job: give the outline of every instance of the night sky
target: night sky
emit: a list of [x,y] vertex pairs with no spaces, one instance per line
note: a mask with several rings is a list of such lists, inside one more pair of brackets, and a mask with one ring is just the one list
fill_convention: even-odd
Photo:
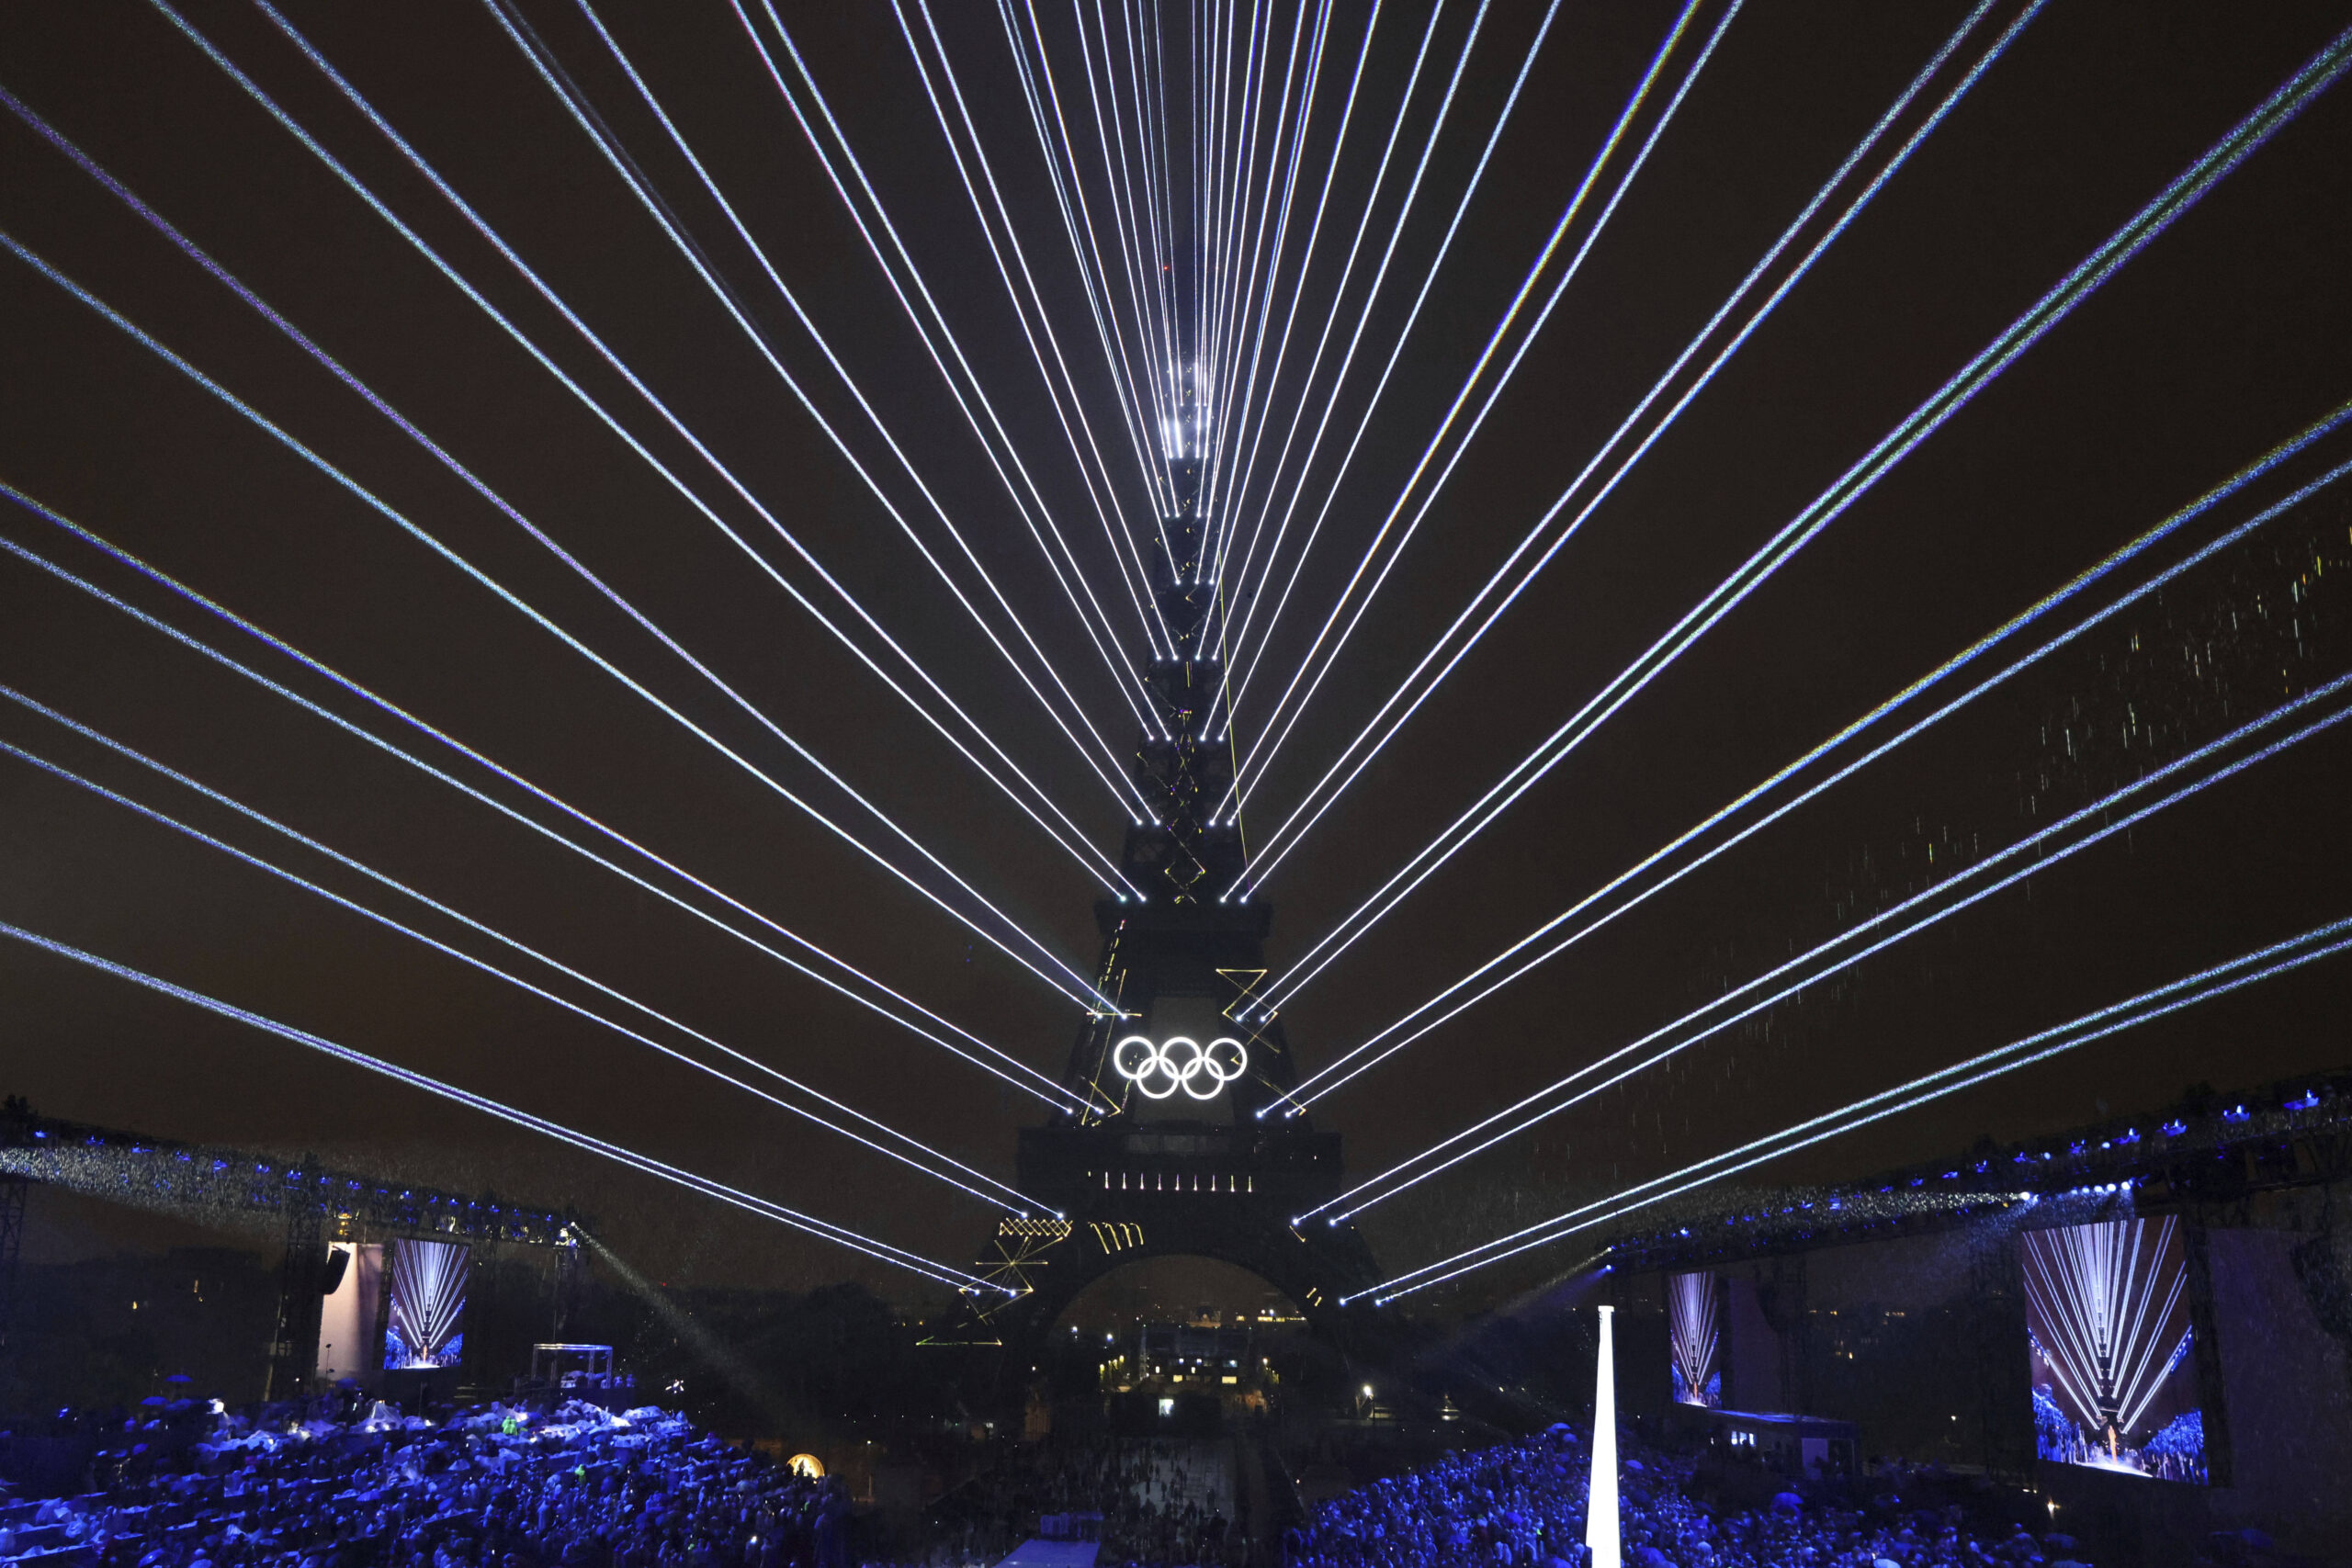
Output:
[[[0,82],[753,705],[837,776],[830,782],[17,118],[0,117],[0,227],[668,703],[876,843],[856,791],[1081,974],[1092,971],[1098,885],[595,416],[348,190],[160,13],[137,0],[27,0],[0,9]],[[2217,186],[1317,981],[1286,1012],[1289,1041],[1311,1071],[2352,395],[2352,91],[2338,85]],[[2352,19],[2340,4],[2263,7],[2049,2],[1265,886],[1280,972]],[[0,255],[0,479],[1050,1076],[1079,1026],[1064,998],[20,261]],[[1367,1175],[2352,666],[2352,489],[2329,489],[1315,1108]],[[2351,728],[2326,731],[1509,1143],[1367,1219],[1385,1264],[1405,1267],[2352,910]],[[1044,1108],[763,956],[22,562],[0,558],[0,682],[1002,1179]],[[0,756],[0,919],[960,1266],[993,1213],[983,1205],[121,808]],[[1724,35],[1437,502],[1261,784],[1243,824],[1255,840],[1287,813],[1970,9],[1748,0]],[[1125,826],[1111,794],[483,6],[286,3],[285,15],[1102,849]],[[722,1284],[863,1280],[914,1301],[911,1277],[24,946],[0,942],[0,1084],[45,1111],[164,1135],[316,1153],[417,1180],[577,1203],[650,1275]],[[597,11],[1086,713],[1122,758],[1135,726],[1077,617],[734,14],[722,4]],[[1681,9],[1668,5],[1563,5],[1238,713],[1245,746],[1306,652],[1548,232]],[[1141,638],[1102,525],[888,0],[778,8],[1128,653]],[[1304,491],[1309,516],[1340,462],[1544,9],[1493,5],[1336,399],[1332,373],[1476,7],[1449,5],[1380,190],[1364,257],[1334,302],[1428,10],[1383,6],[1272,425],[1336,406]],[[2345,1063],[2352,960],[2337,958],[1752,1173],[1812,1180]],[[187,0],[181,13],[827,614],[850,618],[821,581],[401,158],[253,5]],[[1035,660],[580,7],[518,7],[775,353],[1022,662]],[[1148,513],[997,9],[932,7],[1123,503]],[[0,737],[486,958],[493,945],[12,703]],[[393,739],[398,727],[330,683],[13,503],[0,535]],[[1367,10],[1334,6],[1273,323],[1289,302]],[[2352,456],[2339,430],[2190,527],[2166,562]],[[1092,134],[1078,35],[1065,8],[1037,6],[1063,108]],[[1702,0],[1637,120],[1636,140],[1725,13]],[[461,778],[552,825],[553,813],[413,731],[397,738]],[[1159,6],[1180,143],[1193,10]],[[1956,57],[1964,64],[2021,13],[1997,0]],[[1310,387],[1312,341],[1337,319],[1334,346]]]

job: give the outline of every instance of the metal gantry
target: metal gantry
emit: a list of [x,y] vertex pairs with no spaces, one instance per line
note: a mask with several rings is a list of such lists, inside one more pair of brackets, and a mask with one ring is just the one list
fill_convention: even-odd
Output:
[[305,1386],[313,1374],[332,1244],[425,1239],[495,1248],[503,1244],[554,1249],[560,1267],[576,1261],[578,1231],[587,1223],[574,1212],[409,1184],[301,1159],[214,1145],[188,1144],[36,1115],[17,1099],[0,1119],[0,1349],[5,1349],[15,1297],[17,1250],[28,1191],[33,1185],[56,1185],[85,1196],[181,1214],[209,1224],[274,1231],[283,1247],[277,1269],[278,1304],[270,1343],[266,1397],[283,1397]]

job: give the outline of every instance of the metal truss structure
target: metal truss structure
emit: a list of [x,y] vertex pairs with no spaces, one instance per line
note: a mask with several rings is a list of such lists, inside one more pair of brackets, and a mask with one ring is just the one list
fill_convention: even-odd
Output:
[[467,1194],[383,1180],[362,1173],[221,1146],[177,1143],[127,1132],[27,1114],[0,1122],[0,1177],[56,1185],[139,1206],[187,1212],[214,1225],[308,1207],[321,1216],[323,1240],[373,1240],[403,1235],[476,1243],[495,1241],[548,1247],[566,1245],[565,1230],[584,1221],[569,1211],[513,1202],[491,1193]]
[[2177,1212],[2204,1224],[2247,1224],[2254,1205],[2301,1190],[2352,1182],[2352,1068],[2316,1078],[2298,1078],[2228,1099],[2202,1094],[2192,1103],[2001,1148],[1984,1144],[1962,1156],[1914,1166],[1842,1186],[1747,1192],[1702,1210],[1678,1212],[1670,1224],[1620,1233],[1606,1254],[1617,1272],[1695,1268],[1863,1240],[1938,1232],[1971,1224],[1995,1210],[2055,1202],[2066,1224],[2127,1204],[2134,1213]]
[[506,1244],[556,1249],[560,1261],[578,1248],[573,1231],[588,1223],[574,1212],[512,1202],[489,1192],[473,1195],[385,1181],[361,1173],[233,1148],[186,1144],[35,1115],[17,1099],[0,1118],[0,1344],[5,1344],[13,1297],[16,1251],[27,1192],[33,1184],[53,1184],[87,1196],[183,1214],[203,1224],[277,1228],[282,1236],[277,1318],[272,1337],[267,1390],[277,1398],[308,1382],[319,1333],[330,1243],[417,1238],[496,1248]]
[[[1263,954],[1272,910],[1253,899],[1219,897],[1240,880],[1244,853],[1238,822],[1216,817],[1233,783],[1230,734],[1211,734],[1227,673],[1216,641],[1213,521],[1201,515],[1198,461],[1170,464],[1174,512],[1166,521],[1153,588],[1175,652],[1151,661],[1146,675],[1159,729],[1142,735],[1136,777],[1155,814],[1127,830],[1121,870],[1144,897],[1097,904],[1104,946],[1095,985],[1120,1011],[1086,1020],[1070,1052],[1063,1081],[1089,1106],[1021,1133],[1017,1186],[1053,1207],[1059,1217],[1002,1216],[972,1271],[1018,1293],[995,1303],[969,1293],[960,1313],[925,1343],[1022,1347],[1034,1343],[1090,1282],[1142,1258],[1203,1256],[1248,1269],[1287,1295],[1317,1332],[1339,1337],[1348,1331],[1340,1299],[1378,1278],[1369,1248],[1353,1225],[1296,1224],[1294,1219],[1341,1190],[1341,1139],[1292,1111],[1298,1076],[1280,1017],[1264,1017],[1253,993],[1268,970]],[[1130,1073],[1142,1048],[1128,1043],[1219,1051],[1217,1073],[1160,1083]]]

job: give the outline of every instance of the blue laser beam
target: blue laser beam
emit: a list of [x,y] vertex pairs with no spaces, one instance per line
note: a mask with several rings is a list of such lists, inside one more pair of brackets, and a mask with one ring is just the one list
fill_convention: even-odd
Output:
[[[1202,494],[1202,511],[1210,519],[1225,519],[1228,511],[1227,476],[1237,431],[1247,426],[1252,408],[1264,338],[1298,164],[1299,139],[1305,126],[1306,101],[1293,90],[1308,8],[1303,2],[1295,11],[1289,46],[1283,71],[1274,123],[1249,243],[1250,260],[1235,291],[1227,329],[1229,346],[1211,431],[1212,443]],[[1228,520],[1208,542],[1203,570],[1209,581],[1221,584],[1225,558],[1233,533]],[[1304,94],[1310,98],[1320,57],[1320,28],[1309,45]],[[1266,90],[1261,78],[1257,113],[1252,117],[1248,164],[1255,172],[1257,131],[1262,123]],[[1283,192],[1279,223],[1275,220],[1274,196],[1278,184]],[[1274,241],[1270,263],[1266,239],[1272,229]],[[1291,118],[1295,97],[1300,105],[1297,122]],[[1243,344],[1248,344],[1248,364],[1244,364]],[[1259,287],[1263,266],[1265,288]]]
[[[713,686],[944,873],[956,876],[876,807],[626,599],[560,547],[447,449],[435,441],[163,217],[17,98],[0,87],[0,101],[275,327],[350,389],[421,446],[454,475],[508,518]],[[1098,850],[1094,852],[1118,879],[1104,886],[1142,896]],[[981,896],[964,884],[975,899]]]
[[[1980,4],[1779,237],[1464,607],[1260,850],[1266,876],[1287,852],[1292,833],[1303,837],[1421,706],[1609,492],[1605,488],[1529,568],[1507,599],[1493,610],[1334,788],[1330,782],[1405,696],[1575,495],[1703,346],[1939,71],[1984,13]],[[2039,11],[2043,0],[2032,0],[1828,228],[1669,410],[1609,482],[1613,489],[1811,269]],[[1416,516],[1415,528],[1519,367],[1574,275],[1565,271]],[[1301,819],[1320,795],[1323,805]]]
[[583,407],[948,743],[1080,863],[1086,865],[1088,840],[1042,789],[801,544],[764,504],[377,111],[267,0],[254,0],[259,9],[492,248],[722,480],[774,530],[791,550],[906,667],[1064,825],[1068,840],[1039,816],[1035,807],[978,757],[922,703],[661,459],[247,76],[163,0],[150,3],[269,116],[581,403]]
[[[1132,15],[1123,2],[1121,22],[1128,59],[1126,116],[1123,109],[1108,13],[1100,0],[1094,3],[1095,34],[1101,44],[1101,78],[1098,85],[1082,0],[1072,0],[1071,13],[1077,30],[1100,137],[1105,124],[1102,103],[1106,96],[1110,104],[1108,128],[1117,141],[1119,178],[1127,201],[1128,223],[1136,254],[1133,269],[1142,292],[1140,312],[1147,342],[1156,337],[1159,354],[1172,355],[1170,325],[1161,308],[1165,296],[1159,269],[1164,256],[1158,220],[1158,195],[1152,179],[1148,132],[1141,79],[1136,69]],[[1155,393],[1155,406],[1164,411],[1169,405],[1166,389]],[[1138,173],[1142,190],[1140,198],[1135,194]]]
[[[1097,0],[1096,10],[1102,35],[1103,79],[1099,85],[1081,0],[1072,0],[1071,15],[1079,42],[1083,78],[1110,200],[1110,213],[1135,323],[1139,360],[1149,366],[1165,349],[1168,338],[1155,321],[1150,306],[1156,293],[1147,283],[1149,263],[1145,257],[1147,225],[1139,217],[1124,122],[1119,116],[1115,83],[1112,81],[1107,21]],[[1155,431],[1165,428],[1172,411],[1172,391],[1155,372],[1144,376]],[[1108,87],[1112,108],[1106,117],[1103,107],[1104,89]],[[1152,347],[1155,336],[1159,339],[1161,349]]]
[[[1360,344],[1437,143],[1456,98],[1459,85],[1488,11],[1488,0],[1481,0],[1441,96],[1440,105],[1371,281],[1301,461],[1300,470],[1268,556],[1270,560],[1285,536],[1354,354]],[[1262,528],[1304,420],[1311,389],[1343,311],[1340,308],[1356,268],[1404,129],[1405,114],[1418,85],[1446,6],[1442,0],[1432,6],[1399,99],[1399,112],[1391,125],[1332,297],[1332,308],[1324,321],[1272,473],[1256,527]],[[1313,547],[1311,537],[1301,547],[1301,564]]]
[[[864,472],[844,438],[816,407],[763,333],[717,274],[600,120],[590,112],[573,86],[555,71],[542,46],[521,28],[504,0],[482,0],[486,7],[552,94],[755,350],[822,430],[840,455]],[[1026,639],[1027,628],[996,592],[994,583],[898,441],[771,263],[662,106],[586,0],[579,7],[771,282],[938,520]],[[867,476],[867,486],[898,527],[1115,801],[1142,807],[1146,802],[1049,660],[1044,666],[1095,746],[1091,751],[975,604],[885,491]]]
[[[1246,181],[1238,194],[1243,214],[1250,210],[1250,185],[1257,186],[1254,217],[1248,218],[1247,265],[1241,265],[1240,233],[1237,232],[1233,264],[1238,276],[1229,297],[1211,433],[1210,460],[1204,485],[1204,509],[1213,525],[1202,570],[1206,581],[1222,586],[1225,563],[1234,532],[1228,470],[1241,433],[1250,423],[1274,281],[1298,165],[1299,141],[1308,105],[1295,90],[1308,7],[1302,3],[1294,12],[1291,34],[1274,101],[1274,118],[1261,171],[1257,151],[1272,73],[1261,65],[1246,151]],[[1309,44],[1307,94],[1312,94],[1312,71],[1320,65],[1320,28]],[[1275,222],[1277,186],[1283,191],[1280,225]],[[1267,11],[1268,39],[1272,34],[1273,10]],[[1267,244],[1272,231],[1276,245],[1270,258]],[[1298,118],[1293,123],[1293,101],[1298,102]]]
[[[766,73],[800,130],[962,412],[1137,724],[1150,728],[1158,724],[1157,711],[1137,697],[1146,688],[1133,663],[1102,639],[1106,630],[1115,644],[1117,632],[986,391],[813,74],[771,3],[763,5],[772,28],[790,56],[812,100],[899,260],[895,269],[795,93],[740,0],[729,4]],[[898,276],[902,268],[929,315],[918,312]],[[944,344],[963,378],[951,372],[933,341],[933,332]],[[985,432],[970,403],[976,399],[989,423]],[[1045,541],[1050,532],[1059,556]],[[1138,623],[1150,634],[1137,605]]]
[[[1270,389],[1279,387],[1317,248],[1329,205],[1330,191],[1345,151],[1380,14],[1380,0],[1374,0],[1342,106],[1341,113],[1299,260],[1268,381]],[[1251,428],[1248,454],[1231,494],[1235,510],[1245,505],[1271,417],[1271,395],[1266,412]],[[1266,513],[1262,507],[1247,546],[1236,582],[1248,581]],[[1221,653],[1227,669],[1239,645],[1238,636],[1228,640],[1228,619],[1220,612],[1217,633]],[[1220,585],[1226,581],[1223,568],[1219,570]]]
[[[1058,337],[961,87],[926,7],[924,22],[939,59],[939,68],[972,149],[969,163],[950,122],[931,67],[899,0],[891,0],[892,9],[1001,282],[1064,433],[1131,597],[1149,621],[1148,637],[1154,657],[1172,657],[1175,643],[1159,605],[1149,591],[1149,570],[1142,557],[1137,530],[1129,518]],[[998,220],[992,226],[971,166],[977,164]],[[1013,266],[1021,271],[1021,285],[1013,283]]]
[[[1339,306],[1354,275],[1405,122],[1404,107],[1409,106],[1445,9],[1445,0],[1439,0],[1431,8],[1399,98],[1399,110],[1390,125],[1332,295],[1333,308],[1326,313],[1270,478],[1267,494],[1259,508],[1256,528],[1262,528],[1304,421],[1308,397],[1341,314]],[[1379,17],[1376,6],[1367,27],[1350,95],[1351,113]],[[1279,548],[1284,529],[1279,527],[1268,558]],[[1329,170],[1336,171],[1340,147],[1336,146]],[[1322,198],[1328,200],[1331,178],[1328,172]],[[1322,203],[1318,200],[1317,231],[1322,218]]]
[[[1363,438],[1376,412],[1461,226],[1463,220],[1482,183],[1497,146],[1511,120],[1526,84],[1558,13],[1558,0],[1552,0],[1545,9],[1534,37],[1525,53],[1477,158],[1457,198],[1452,215],[1400,327],[1396,331],[1388,354],[1359,418],[1358,423],[1328,484],[1321,487],[1325,493],[1301,554],[1300,567],[1318,533],[1362,445]],[[1668,44],[1661,49],[1635,97],[1637,102],[1664,62],[1665,55],[1682,33],[1698,5],[1698,0],[1690,0],[1669,30]],[[1343,587],[1339,603],[1317,633],[1302,662],[1302,672],[1311,662],[1363,573],[1361,566]],[[1299,487],[1293,499],[1294,507],[1303,491],[1322,435],[1319,428],[1301,468]],[[1261,729],[1271,730],[1296,683],[1295,678],[1269,710],[1268,722]],[[1245,695],[1259,664],[1254,657],[1237,691],[1237,696]],[[1286,725],[1278,738],[1261,749],[1269,761],[1289,731]],[[1370,551],[1375,551],[1387,528],[1385,523],[1376,533]],[[1343,358],[1338,379],[1344,380],[1353,344],[1348,356]],[[1724,27],[1740,7],[1736,0],[1724,15]],[[1270,637],[1283,604],[1277,604],[1275,616],[1268,622],[1267,634]],[[1376,297],[1380,282],[1376,276],[1372,290]],[[1613,146],[1617,139],[1613,133],[1607,144]],[[1287,604],[1287,587],[1282,602]],[[1410,210],[1409,192],[1406,209]]]
[[[1219,422],[1220,453],[1215,477],[1227,525],[1220,530],[1212,578],[1219,586],[1217,644],[1221,663],[1230,664],[1230,641],[1224,621],[1225,590],[1238,528],[1233,525],[1247,494],[1250,469],[1246,463],[1238,468],[1243,438],[1237,432],[1249,431],[1250,454],[1254,457],[1263,433],[1312,254],[1314,234],[1311,230],[1289,289],[1291,306],[1270,374],[1260,378],[1293,216],[1298,178],[1305,166],[1305,151],[1327,46],[1332,5],[1325,0],[1319,7],[1283,173],[1282,198],[1274,224],[1265,288],[1260,292],[1258,316],[1252,333],[1250,365],[1242,378],[1244,395],[1238,419]],[[1204,723],[1204,732],[1213,732],[1213,723]]]
[[[1260,779],[1265,775],[1363,615],[1408,540],[1411,530],[1400,536],[1396,549],[1335,640],[1318,671],[1314,661],[1390,532],[1412,486],[1445,433],[1442,423],[1408,479],[1406,488],[1378,527],[1290,682],[1270,708],[1263,729],[1272,733],[1251,758],[1251,771]],[[1651,92],[1698,8],[1698,0],[1689,0],[1664,39],[1566,209],[1470,377],[1475,381],[1532,287],[1589,194]],[[1503,131],[1544,36],[1539,32],[1455,212],[1436,256],[1386,361],[1340,466],[1326,491],[1308,541],[1326,518],[1405,348],[1405,342],[1419,316],[1481,176]],[[1555,285],[1551,303],[1555,303],[1576,276],[1670,124],[1742,7],[1737,0],[1726,9],[1653,125]],[[1544,323],[1539,317],[1496,388],[1496,396]],[[1244,698],[1266,646],[1262,638],[1258,655],[1253,656],[1237,695]],[[1246,800],[1248,781],[1238,773],[1228,795]],[[1264,637],[1270,640],[1283,606],[1278,603]],[[1544,30],[1548,28],[1557,6],[1545,13]],[[1302,693],[1298,684],[1313,670],[1313,677]],[[1261,852],[1282,836],[1279,829]],[[1295,705],[1289,703],[1294,693],[1299,694]]]
[[[1177,342],[1180,332],[1171,277],[1175,242],[1173,209],[1170,192],[1163,98],[1159,118],[1152,113],[1155,87],[1164,94],[1164,62],[1153,63],[1154,44],[1145,41],[1141,0],[1121,0],[1120,12],[1129,80],[1129,99],[1135,113],[1138,161],[1144,176],[1146,201],[1150,219],[1152,281],[1162,351],[1171,370],[1180,358]],[[1109,51],[1107,26],[1101,0],[1096,0],[1097,29]],[[1168,400],[1173,402],[1174,387],[1171,380]],[[1153,14],[1155,36],[1159,18],[1156,7]]]
[[[1102,738],[1081,704],[936,495],[835,352],[640,73],[588,0],[575,2],[671,141],[879,436],[999,609],[1013,628],[1110,768],[1105,772],[975,604],[894,506],[889,509],[901,530],[1008,666],[1123,806],[1146,807],[1145,797],[1119,766],[1118,753]],[[594,139],[677,248],[780,374],[783,367],[748,316],[740,310],[628,161],[620,157],[608,134],[566,97],[577,121]],[[534,61],[552,88],[557,83],[535,54]]]
[[[1112,296],[1109,266],[1105,260],[1041,34],[1036,39],[1037,58],[1033,70],[1028,37],[1011,5],[1000,0],[996,9],[1012,55],[1039,150],[1046,164],[1069,243],[1144,487],[1151,501],[1164,551],[1169,547],[1162,518],[1175,512],[1173,493],[1154,453],[1145,380],[1138,378]],[[929,25],[928,0],[919,0]],[[1050,101],[1054,124],[1047,127],[1047,106]],[[1055,150],[1057,130],[1062,152],[1057,159]]]
[[[1397,544],[1381,568],[1318,674],[1298,704],[1301,711],[1310,699],[1393,570],[1492,411],[1513,378],[1633,182],[1662,136],[1731,18],[1727,15],[1649,132],[1612,195],[1555,282],[1548,298],[1532,320],[1518,346],[1487,392],[1485,398],[1397,538]],[[1503,341],[1594,186],[1654,82],[1676,35],[1671,34],[1595,159],[1583,182],[1564,209],[1545,243],[1499,321],[1419,458],[1407,478],[1356,573],[1359,577],[1369,565],[1381,541],[1406,504]],[[1852,154],[1751,272],[1693,344],[1668,372],[1668,380],[1724,314],[1728,313],[1855,164],[1859,163],[1996,0],[1981,0],[1979,5],[1905,91]],[[1395,705],[1394,694],[1358,736],[1343,750],[1272,836],[1259,847],[1261,855],[1276,847],[1283,833],[1345,764],[1363,739]],[[2039,8],[2041,0],[2034,0],[2009,32],[1995,44],[1989,57],[1997,56],[2008,40]],[[1262,779],[1283,738],[1296,725],[1296,712],[1272,747],[1267,750],[1255,773]],[[1957,88],[1953,101],[1974,82],[1973,73]],[[1427,658],[1406,681],[1407,687],[1427,662]],[[1896,158],[1897,163],[1908,155],[1908,145]],[[1253,656],[1250,672],[1254,675],[1258,660]],[[1341,788],[1356,775],[1352,772]]]
[[[969,163],[951,126],[931,67],[898,0],[892,0],[893,11],[982,234],[1080,472],[1131,599],[1148,619],[1147,637],[1153,657],[1172,656],[1174,639],[1159,604],[1149,592],[1149,574],[1137,538],[1058,336],[957,78],[927,11],[924,16],[945,82],[973,151]],[[992,226],[970,166],[977,163],[998,219]],[[1016,287],[1012,272],[1016,265],[1023,279]]]

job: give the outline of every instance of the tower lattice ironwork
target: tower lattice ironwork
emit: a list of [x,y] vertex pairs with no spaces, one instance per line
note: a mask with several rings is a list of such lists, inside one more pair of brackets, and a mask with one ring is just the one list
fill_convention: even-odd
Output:
[[1261,902],[1236,893],[1245,864],[1240,826],[1223,810],[1235,777],[1233,744],[1218,728],[1227,671],[1216,644],[1216,592],[1208,558],[1216,539],[1202,508],[1199,462],[1181,458],[1168,467],[1174,508],[1159,520],[1152,591],[1171,647],[1150,660],[1144,675],[1157,723],[1139,738],[1135,775],[1152,814],[1126,830],[1121,870],[1141,897],[1096,904],[1103,944],[1095,986],[1120,1011],[1083,1021],[1069,1054],[1063,1081],[1091,1109],[1060,1113],[1020,1134],[1017,1185],[1059,1214],[1003,1215],[973,1271],[1019,1293],[996,1300],[975,1292],[931,1343],[1025,1345],[1043,1333],[1090,1282],[1142,1257],[1183,1255],[1214,1258],[1251,1270],[1286,1294],[1321,1332],[1344,1328],[1340,1299],[1378,1279],[1369,1249],[1353,1225],[1292,1222],[1340,1190],[1341,1139],[1292,1111],[1298,1077],[1281,1019],[1257,1006],[1272,911]]

